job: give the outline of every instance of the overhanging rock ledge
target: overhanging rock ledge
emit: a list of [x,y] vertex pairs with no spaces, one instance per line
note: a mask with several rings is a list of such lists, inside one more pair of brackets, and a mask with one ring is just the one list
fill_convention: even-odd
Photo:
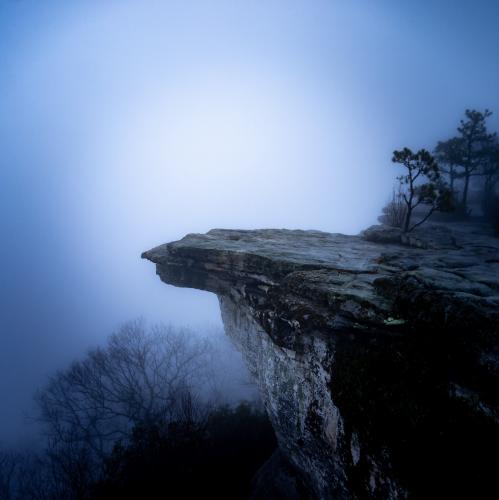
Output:
[[191,234],[178,241],[144,252],[143,257],[155,263],[158,276],[167,284],[210,291],[218,295],[226,333],[235,341],[257,382],[284,457],[302,475],[310,498],[328,499],[375,498],[417,498],[455,491],[489,492],[496,488],[499,358],[497,339],[499,323],[499,240],[492,238],[485,226],[476,224],[432,225],[407,237],[386,228],[374,227],[357,236],[295,230],[212,230],[205,234]]

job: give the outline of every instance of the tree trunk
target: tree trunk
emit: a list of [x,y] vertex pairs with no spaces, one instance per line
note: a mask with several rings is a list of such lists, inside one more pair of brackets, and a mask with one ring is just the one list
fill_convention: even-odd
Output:
[[404,233],[410,232],[409,231],[410,223],[412,212],[412,206],[408,205],[406,215],[404,226]]
[[470,177],[470,173],[468,169],[466,169],[465,172],[465,180],[463,190],[462,201],[463,209],[466,214],[467,211],[467,201],[469,185]]

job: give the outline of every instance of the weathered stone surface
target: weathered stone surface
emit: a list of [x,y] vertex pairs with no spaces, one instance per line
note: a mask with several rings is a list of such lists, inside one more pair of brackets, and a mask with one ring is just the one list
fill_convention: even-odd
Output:
[[260,388],[269,416],[274,426],[282,453],[303,475],[311,498],[389,498],[424,497],[453,490],[489,494],[495,487],[498,406],[499,240],[492,238],[484,225],[432,225],[407,237],[379,227],[371,228],[358,237],[312,231],[268,230],[243,231],[215,229],[203,235],[191,234],[179,241],[154,248],[142,256],[156,263],[159,276],[165,283],[211,291],[218,295],[226,331],[240,348]]

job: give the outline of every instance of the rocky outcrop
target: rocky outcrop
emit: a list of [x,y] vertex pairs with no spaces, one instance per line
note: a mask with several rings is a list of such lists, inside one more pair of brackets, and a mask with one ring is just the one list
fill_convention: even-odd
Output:
[[240,349],[257,382],[278,439],[281,455],[301,474],[310,498],[424,498],[468,492],[476,498],[491,494],[496,487],[499,357],[497,338],[499,323],[499,240],[492,238],[483,225],[433,225],[408,237],[374,226],[358,237],[312,231],[270,230],[213,230],[205,234],[191,234],[176,242],[163,245],[142,254],[156,264],[157,273],[165,283],[210,291],[218,295],[226,332]]

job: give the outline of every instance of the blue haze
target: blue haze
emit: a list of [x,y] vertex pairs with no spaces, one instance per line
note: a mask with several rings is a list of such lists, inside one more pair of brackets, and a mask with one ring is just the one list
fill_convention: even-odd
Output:
[[103,339],[122,321],[142,315],[148,319],[195,325],[220,325],[216,297],[198,291],[169,288],[159,282],[152,265],[140,260],[141,251],[191,232],[203,232],[214,227],[289,227],[355,233],[373,222],[390,193],[395,172],[389,157],[395,147],[432,147],[436,140],[451,135],[465,107],[490,108],[497,113],[491,122],[498,129],[499,103],[499,3],[495,1],[340,1],[302,0],[56,1],[0,0],[0,391],[0,441],[13,442],[27,438],[31,430],[22,414],[30,409],[31,395],[49,374]]

